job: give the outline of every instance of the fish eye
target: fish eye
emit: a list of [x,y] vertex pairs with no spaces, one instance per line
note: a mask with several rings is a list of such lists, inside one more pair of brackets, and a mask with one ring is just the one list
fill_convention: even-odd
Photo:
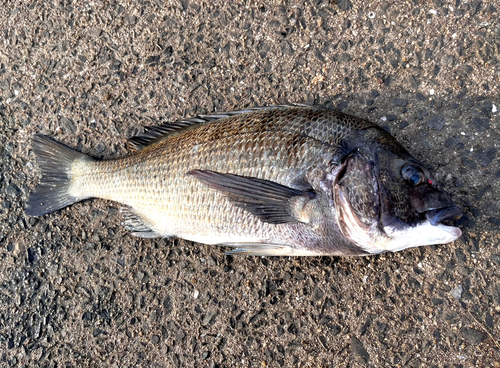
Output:
[[406,165],[402,170],[402,174],[405,180],[416,186],[421,184],[425,182],[427,180],[426,179],[425,175],[421,169],[417,167],[409,165]]
[[411,184],[416,185],[420,184],[423,180],[422,179],[422,175],[416,174],[412,174],[408,179],[408,180]]

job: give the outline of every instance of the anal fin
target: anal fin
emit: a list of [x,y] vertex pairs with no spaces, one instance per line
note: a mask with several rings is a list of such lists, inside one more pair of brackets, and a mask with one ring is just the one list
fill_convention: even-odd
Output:
[[236,248],[225,253],[227,255],[241,255],[264,256],[317,256],[322,255],[317,253],[303,249],[298,249],[286,244],[277,244],[255,243],[227,243],[223,244],[217,244],[223,246],[235,247]]
[[123,207],[119,210],[122,212],[123,220],[123,224],[127,230],[131,231],[132,235],[137,237],[144,238],[157,238],[162,237],[161,234],[156,233],[147,223],[147,221],[138,214],[130,207]]

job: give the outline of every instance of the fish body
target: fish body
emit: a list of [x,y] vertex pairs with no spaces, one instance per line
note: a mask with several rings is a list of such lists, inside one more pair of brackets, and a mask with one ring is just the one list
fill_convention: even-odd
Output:
[[135,152],[124,158],[100,161],[66,147],[44,136],[36,136],[32,144],[42,172],[41,182],[30,198],[26,212],[36,217],[88,198],[103,198],[123,204],[124,224],[134,235],[147,238],[164,237],[177,237],[202,243],[232,246],[235,253],[259,255],[364,255],[399,250],[415,246],[452,242],[461,235],[459,228],[443,225],[441,221],[461,214],[447,193],[438,187],[427,170],[384,130],[371,122],[335,111],[315,107],[275,106],[186,119],[150,129],[145,136],[133,138],[130,143]]

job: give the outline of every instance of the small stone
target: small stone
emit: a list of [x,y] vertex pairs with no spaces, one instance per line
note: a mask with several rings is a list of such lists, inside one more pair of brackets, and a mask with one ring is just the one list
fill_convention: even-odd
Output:
[[100,329],[94,329],[93,332],[93,337],[97,337],[102,334],[107,334],[104,330]]
[[437,114],[433,116],[427,121],[427,126],[432,129],[439,131],[443,128],[445,121],[445,120],[444,116]]
[[394,105],[397,106],[406,107],[408,103],[408,100],[399,98],[395,98],[393,101]]
[[487,166],[495,159],[496,155],[496,150],[493,146],[488,148],[480,148],[474,151],[474,158],[483,166]]
[[481,342],[485,339],[485,335],[481,332],[475,329],[467,327],[463,327],[461,331],[462,336],[467,343],[471,345],[475,345]]
[[500,218],[492,217],[491,217],[487,220],[491,223],[495,225],[500,225]]
[[27,251],[28,255],[28,259],[29,263],[33,264],[37,262],[38,260],[38,252],[36,248],[29,248]]
[[465,263],[467,258],[465,254],[461,249],[457,248],[456,250],[455,248],[455,254],[459,263]]
[[455,299],[460,300],[462,295],[463,289],[462,285],[458,285],[458,286],[454,288],[451,292],[451,294]]
[[102,33],[102,29],[98,28],[91,28],[89,31],[89,35],[93,38],[98,38]]
[[463,166],[469,169],[475,169],[477,168],[477,164],[474,161],[467,158],[463,158],[462,161]]
[[351,337],[351,350],[355,358],[361,363],[367,365],[370,357],[367,351],[361,341],[354,337]]
[[337,109],[339,110],[343,110],[347,108],[348,106],[348,102],[346,101],[342,101],[337,104]]
[[409,127],[409,122],[407,121],[401,121],[399,125],[399,129],[401,130],[407,127],[408,125]]
[[155,55],[148,57],[146,60],[146,64],[153,65],[157,64],[159,61],[161,56],[159,55]]
[[445,144],[446,147],[455,149],[460,150],[464,149],[464,145],[460,137],[456,136],[454,137],[450,137],[446,139]]
[[478,118],[480,117],[474,117],[471,122],[470,124],[474,129],[475,130],[479,132],[481,131],[482,132],[486,130],[490,127],[490,124],[488,119]]
[[350,0],[338,0],[337,4],[340,9],[344,11],[350,10],[352,8],[352,4],[351,4]]
[[70,119],[65,117],[61,117],[59,123],[66,133],[74,135],[76,133],[77,129],[77,128],[74,122]]
[[6,189],[5,191],[8,196],[13,197],[14,197],[20,194],[21,192],[21,190],[14,184],[9,184]]
[[423,120],[425,116],[429,115],[428,114],[428,111],[425,109],[421,109],[423,110],[418,110],[417,113],[417,117],[419,120]]
[[167,315],[171,313],[173,310],[173,303],[171,297],[167,295],[164,299],[163,303],[164,309],[165,307],[165,312]]
[[298,333],[298,330],[295,324],[291,324],[288,329],[288,332],[295,335]]
[[316,301],[318,301],[322,299],[324,295],[324,291],[319,288],[316,288],[313,295],[313,299]]
[[494,328],[494,321],[493,317],[490,313],[486,313],[485,320],[486,326],[490,328]]
[[218,314],[216,310],[215,310],[212,309],[207,312],[202,321],[202,326],[206,326],[210,325],[214,322],[217,315]]
[[431,300],[432,304],[436,306],[437,305],[442,305],[444,302],[444,300],[440,298],[432,298]]

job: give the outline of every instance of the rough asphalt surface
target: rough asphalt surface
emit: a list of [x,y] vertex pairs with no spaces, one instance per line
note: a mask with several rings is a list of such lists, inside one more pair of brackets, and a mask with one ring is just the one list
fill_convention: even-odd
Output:
[[[2,1],[0,16],[0,367],[500,367],[500,153],[500,3],[496,1],[313,1],[283,1],[274,4],[232,1],[32,1]],[[107,158],[126,155],[125,141],[146,126],[195,114],[286,102],[324,104],[383,125],[417,158],[432,168],[465,215],[457,222],[465,235],[455,243],[363,258],[289,258],[227,257],[222,248],[175,240],[142,240],[131,237],[122,226],[118,204],[92,199],[38,219],[23,214],[27,199],[40,177],[30,145],[32,135],[40,132],[96,157]]]

